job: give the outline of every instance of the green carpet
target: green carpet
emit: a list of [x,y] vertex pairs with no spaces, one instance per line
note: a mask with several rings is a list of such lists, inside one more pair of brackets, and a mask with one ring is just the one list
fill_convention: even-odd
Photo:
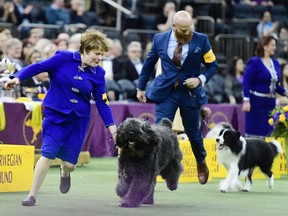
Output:
[[142,205],[141,207],[128,209],[118,207],[119,199],[115,192],[115,188],[117,180],[117,158],[92,158],[90,163],[84,166],[77,168],[72,174],[72,188],[68,194],[61,194],[59,191],[59,167],[51,167],[38,195],[36,206],[30,207],[21,207],[21,200],[26,197],[27,192],[7,193],[0,193],[0,216],[7,216],[77,216],[104,216],[108,215],[127,216],[152,216],[157,215],[162,216],[194,216],[239,216],[284,216],[288,215],[288,179],[286,175],[279,179],[275,179],[275,185],[272,190],[268,188],[266,180],[255,180],[252,185],[252,191],[247,193],[243,192],[237,192],[221,193],[217,190],[220,179],[214,179],[205,185],[201,185],[198,183],[180,183],[178,190],[172,192],[167,189],[165,183],[158,183],[156,187],[155,195],[155,204],[151,206],[147,205]]

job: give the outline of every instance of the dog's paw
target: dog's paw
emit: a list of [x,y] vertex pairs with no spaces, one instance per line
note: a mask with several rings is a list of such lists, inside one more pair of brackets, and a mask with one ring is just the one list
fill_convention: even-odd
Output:
[[133,205],[126,202],[121,202],[119,205],[119,207],[126,208],[130,208],[139,207],[137,205]]
[[251,191],[246,188],[242,188],[242,192],[248,192]]
[[274,184],[274,179],[272,174],[271,178],[268,178],[268,183],[267,181],[268,184],[268,186],[271,190],[273,188]]
[[222,188],[220,188],[219,191],[223,193],[225,193],[229,190]]
[[154,199],[145,199],[143,202],[143,204],[151,204],[149,205],[154,204]]

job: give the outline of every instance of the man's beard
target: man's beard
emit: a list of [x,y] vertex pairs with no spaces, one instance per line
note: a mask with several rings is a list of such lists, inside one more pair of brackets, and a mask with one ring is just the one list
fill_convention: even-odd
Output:
[[192,38],[193,34],[191,30],[188,35],[179,34],[176,29],[174,32],[175,34],[175,38],[176,36],[177,41],[183,44],[187,44]]

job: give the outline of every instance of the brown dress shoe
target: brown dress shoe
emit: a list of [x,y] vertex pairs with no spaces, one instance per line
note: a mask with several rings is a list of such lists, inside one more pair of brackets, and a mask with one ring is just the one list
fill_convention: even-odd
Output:
[[61,174],[61,168],[60,170],[60,189],[61,193],[65,194],[66,193],[69,191],[71,183],[71,180],[70,173],[68,177],[62,177]]
[[206,164],[205,159],[202,163],[198,164],[197,163],[198,179],[200,183],[201,184],[206,184],[207,181],[209,176],[209,170]]
[[34,206],[36,202],[36,198],[35,200],[34,196],[30,196],[26,198],[27,199],[22,200],[22,205],[25,206]]

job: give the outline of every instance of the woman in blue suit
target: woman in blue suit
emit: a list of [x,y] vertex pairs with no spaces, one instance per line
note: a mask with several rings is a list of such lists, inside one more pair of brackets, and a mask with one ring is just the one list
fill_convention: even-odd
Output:
[[61,165],[60,174],[61,178],[60,185],[60,192],[65,193],[69,192],[71,181],[70,174],[75,168],[82,146],[89,123],[91,106],[90,103],[91,97],[94,99],[99,113],[105,125],[113,135],[114,141],[117,130],[107,98],[106,93],[104,76],[105,72],[99,64],[104,53],[108,51],[108,46],[106,36],[97,30],[89,29],[81,36],[81,43],[79,51],[74,52],[64,51],[57,51],[55,55],[44,61],[30,65],[14,74],[14,78],[6,83],[4,87],[8,90],[12,88],[23,80],[34,76],[44,71],[49,72],[50,82],[50,87],[43,102],[44,110],[44,118],[42,127],[43,133],[43,144],[41,148],[41,157],[35,166],[34,177],[31,190],[27,198],[22,201],[22,205],[27,206],[35,206],[37,193],[49,169],[51,163],[56,157],[61,159]]
[[[173,121],[178,107],[179,107],[185,131],[191,143],[191,146],[197,162],[198,179],[201,184],[206,184],[209,175],[209,171],[205,161],[206,153],[203,143],[203,137],[199,126],[201,106],[208,102],[203,87],[206,82],[210,79],[218,67],[215,56],[212,50],[206,35],[196,32],[192,32],[192,28],[193,20],[189,13],[185,11],[179,11],[174,15],[173,22],[173,28],[167,32],[156,34],[154,37],[151,49],[146,58],[139,78],[138,85],[137,97],[140,102],[153,101],[156,105],[156,123],[160,122],[162,118],[166,117]],[[146,91],[146,86],[149,80],[151,74],[154,70],[155,65],[160,57],[161,61],[162,73],[152,81]],[[173,61],[176,57],[173,52],[179,43],[182,47],[180,63],[175,64]],[[201,64],[205,65],[205,70],[202,72]]]
[[275,58],[272,58],[276,49],[276,39],[272,35],[268,36],[263,36],[258,43],[255,52],[256,56],[249,59],[244,75],[243,84],[244,101],[242,110],[245,111],[245,130],[246,136],[255,136],[264,138],[270,135],[273,129],[268,123],[268,119],[270,118],[270,112],[275,108],[276,102],[276,93],[287,96],[287,93],[283,87],[279,85],[281,71],[279,63]]

